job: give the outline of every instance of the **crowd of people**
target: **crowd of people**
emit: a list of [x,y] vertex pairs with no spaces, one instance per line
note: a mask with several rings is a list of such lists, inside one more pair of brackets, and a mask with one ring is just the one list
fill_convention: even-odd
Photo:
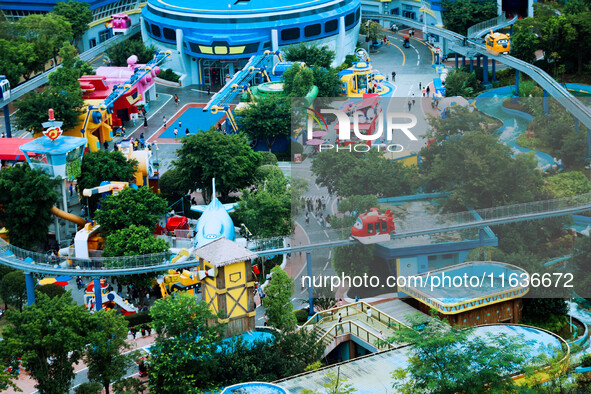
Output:
[[306,225],[309,225],[310,218],[310,214],[316,218],[322,227],[330,227],[331,218],[329,214],[325,213],[327,206],[326,198],[323,196],[320,198],[302,198],[303,205],[305,206],[305,221]]

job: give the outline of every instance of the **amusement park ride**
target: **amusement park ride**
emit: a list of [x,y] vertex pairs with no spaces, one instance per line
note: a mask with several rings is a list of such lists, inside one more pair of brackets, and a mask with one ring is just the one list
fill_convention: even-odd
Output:
[[498,32],[494,32],[491,30],[489,34],[486,35],[485,39],[487,51],[494,55],[503,54],[508,54],[510,51],[510,35]]
[[388,209],[385,213],[380,213],[378,208],[371,208],[369,212],[359,215],[354,225],[351,230],[351,236],[363,244],[371,244],[389,241],[395,230],[395,225],[392,212]]

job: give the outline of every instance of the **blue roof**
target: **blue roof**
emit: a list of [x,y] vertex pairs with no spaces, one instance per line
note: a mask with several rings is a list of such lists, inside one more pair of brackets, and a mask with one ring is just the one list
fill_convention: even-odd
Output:
[[273,14],[296,10],[312,9],[335,3],[339,3],[343,0],[221,0],[213,2],[209,0],[149,0],[148,3],[157,7],[173,11],[177,11],[191,13],[218,14],[222,14],[229,18],[234,15],[258,13],[269,13]]
[[25,144],[20,147],[23,152],[31,152],[49,155],[56,155],[65,154],[76,149],[77,148],[85,145],[89,141],[85,138],[78,137],[60,136],[57,140],[52,140],[45,136],[43,136]]

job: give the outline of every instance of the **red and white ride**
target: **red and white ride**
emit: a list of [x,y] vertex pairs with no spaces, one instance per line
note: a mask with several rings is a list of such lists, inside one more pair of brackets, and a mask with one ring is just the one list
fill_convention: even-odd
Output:
[[380,213],[378,208],[371,208],[369,212],[359,215],[354,225],[351,230],[351,236],[363,244],[370,244],[389,241],[391,235],[395,230],[395,226],[392,212],[388,209],[385,213]]

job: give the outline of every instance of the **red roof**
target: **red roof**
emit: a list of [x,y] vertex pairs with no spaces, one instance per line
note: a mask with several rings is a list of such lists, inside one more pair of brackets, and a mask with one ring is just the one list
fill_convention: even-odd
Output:
[[[0,138],[0,160],[23,161],[27,160],[24,154],[19,147],[35,139],[34,138]],[[38,154],[34,153],[29,153],[30,157],[34,157]]]

